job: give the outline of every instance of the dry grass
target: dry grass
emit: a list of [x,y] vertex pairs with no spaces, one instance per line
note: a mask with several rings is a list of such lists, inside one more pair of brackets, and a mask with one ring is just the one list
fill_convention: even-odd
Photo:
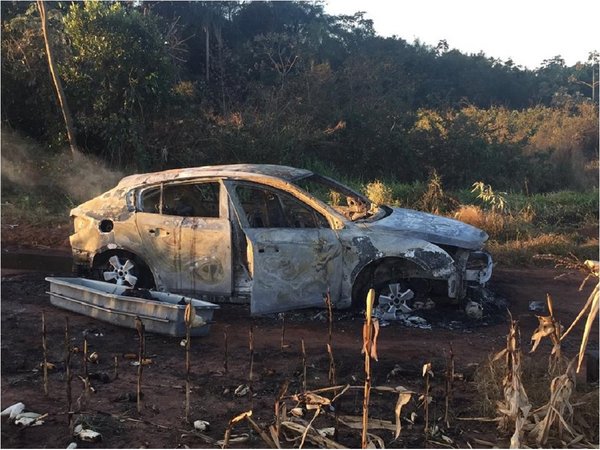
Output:
[[497,212],[489,211],[485,211],[480,207],[472,205],[461,205],[455,213],[454,216],[456,219],[484,230],[492,237],[498,237],[503,233],[510,219],[509,217]]
[[364,187],[363,191],[370,201],[377,205],[393,205],[397,203],[393,198],[393,193],[391,187],[378,180],[375,180]]
[[507,265],[525,265],[530,264],[536,260],[542,260],[538,257],[544,257],[549,255],[565,257],[569,255],[574,255],[580,259],[584,260],[589,259],[597,259],[598,255],[598,239],[589,239],[579,244],[575,236],[562,234],[549,233],[523,239],[515,239],[504,242],[496,240],[490,240],[487,245],[487,249],[492,253],[495,261]]

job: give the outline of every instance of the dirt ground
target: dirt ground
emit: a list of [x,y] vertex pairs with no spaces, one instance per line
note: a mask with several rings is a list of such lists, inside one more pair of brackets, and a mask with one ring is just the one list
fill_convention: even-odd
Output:
[[[2,270],[1,299],[1,408],[23,401],[28,411],[48,414],[42,426],[24,428],[2,420],[2,448],[63,448],[77,440],[68,433],[66,382],[64,359],[65,321],[68,317],[71,346],[83,348],[83,335],[87,332],[89,351],[99,353],[97,364],[88,364],[94,393],[85,398],[80,377],[83,373],[82,353],[73,354],[72,366],[75,375],[72,382],[74,419],[102,434],[102,441],[94,443],[77,442],[80,448],[155,448],[218,447],[213,441],[222,440],[230,418],[252,409],[254,420],[265,429],[273,422],[273,402],[284,382],[289,382],[287,394],[302,392],[301,339],[306,343],[308,390],[328,387],[327,323],[321,309],[287,314],[283,350],[281,346],[281,317],[251,318],[246,306],[224,305],[216,314],[209,336],[191,340],[191,421],[204,420],[211,424],[202,437],[184,419],[185,354],[181,339],[149,334],[146,339],[146,353],[153,363],[144,367],[142,413],[137,412],[135,400],[137,369],[125,355],[138,352],[137,331],[121,328],[51,306],[45,276],[62,274],[51,266],[41,271]],[[402,434],[395,442],[391,430],[372,430],[390,447],[418,448],[441,447],[486,447],[486,441],[503,448],[509,445],[510,434],[497,431],[495,422],[462,419],[482,417],[484,404],[476,386],[481,383],[481,366],[505,345],[509,322],[505,312],[478,322],[433,320],[432,329],[409,328],[393,322],[381,329],[378,341],[379,361],[372,363],[372,386],[402,386],[420,393],[424,388],[422,365],[431,361],[433,373],[429,424],[438,426],[440,432],[425,440],[423,410],[415,395],[402,411]],[[571,271],[562,276],[557,269],[522,269],[496,268],[490,288],[498,297],[506,300],[513,318],[518,319],[525,353],[530,349],[529,338],[539,322],[527,306],[531,300],[543,301],[548,292],[554,298],[555,314],[567,327],[583,306],[592,287],[591,283],[581,292],[577,291],[584,275]],[[361,351],[363,322],[360,312],[334,311],[333,347],[337,383],[360,387],[364,381]],[[336,414],[360,416],[362,409],[362,389],[351,389],[313,423],[316,428],[334,427]],[[369,417],[393,421],[397,394],[372,392]],[[49,359],[57,368],[49,373],[49,395],[44,396],[42,375],[41,312],[46,316]],[[456,374],[449,406],[449,427],[443,420],[445,404],[444,375],[451,347],[454,354]],[[243,422],[233,428],[233,435],[247,435],[245,442],[229,444],[234,448],[263,448],[267,444]],[[339,424],[335,441],[350,447],[360,447],[360,432]],[[583,326],[578,326],[563,345],[563,353],[570,357],[576,355]],[[546,365],[551,345],[544,341],[534,356],[524,355],[526,365],[537,359],[538,365]],[[250,326],[254,334],[253,382],[248,382],[250,361],[248,340]],[[233,393],[239,385],[251,384],[251,392],[240,398]],[[592,389],[581,372],[576,390],[584,392]],[[596,323],[589,348],[598,353],[598,329]],[[3,258],[16,249],[7,241],[3,243]],[[460,312],[442,309],[441,316],[454,315],[460,319]],[[282,436],[283,447],[298,446],[299,440],[289,442]],[[225,369],[225,332],[227,336],[227,373]],[[287,399],[288,410],[296,405],[293,399]],[[287,438],[298,438],[298,434],[287,432]],[[56,249],[56,241],[43,244]],[[118,377],[115,373],[115,356],[118,362]],[[417,415],[411,424],[409,419],[414,411]],[[64,240],[58,251],[65,251]]]

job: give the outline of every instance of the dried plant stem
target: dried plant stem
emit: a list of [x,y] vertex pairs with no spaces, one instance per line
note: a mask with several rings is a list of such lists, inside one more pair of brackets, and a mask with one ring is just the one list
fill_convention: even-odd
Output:
[[232,430],[234,425],[239,422],[246,419],[247,417],[252,415],[252,410],[245,412],[235,417],[230,420],[226,429],[223,441],[223,445],[222,448],[224,449],[228,447],[229,442]]
[[224,361],[223,363],[224,373],[228,373],[228,336],[227,331],[224,331]]
[[372,327],[372,311],[375,295],[375,289],[370,289],[367,296],[366,302],[365,321],[363,337],[364,365],[365,376],[363,402],[361,448],[367,448],[368,444],[368,413],[370,397],[371,381],[371,370],[370,366],[372,339],[371,333]]
[[70,338],[69,321],[68,317],[65,317],[65,361],[66,379],[67,409],[67,414],[69,431],[72,436],[73,430],[73,422],[72,399],[72,389],[71,384],[72,380],[71,363],[71,355]]
[[249,367],[249,372],[248,379],[250,383],[252,383],[254,376],[253,372],[254,360],[254,339],[253,326],[251,325],[249,329],[249,358],[250,362]]
[[116,354],[114,357],[114,378],[115,380],[118,379],[118,357]]
[[424,430],[426,435],[429,430],[429,395],[430,387],[429,372],[426,372],[425,377],[425,386],[424,399],[425,421],[425,426]]
[[307,359],[305,347],[304,339],[301,339],[302,364],[303,370],[303,392],[306,392],[307,388]]
[[450,426],[448,418],[450,398],[452,393],[455,367],[454,355],[452,345],[452,343],[450,343],[449,357],[446,374],[445,393],[445,410],[444,421],[447,427],[451,427]]
[[189,422],[190,406],[190,390],[191,392],[190,383],[190,355],[191,341],[190,326],[186,321],[186,334],[185,357],[186,376],[185,403],[185,418],[186,422]]
[[320,413],[321,412],[321,408],[322,407],[318,406],[313,417],[306,427],[302,436],[301,442],[298,449],[302,449],[307,436],[309,431],[311,428],[313,423]]
[[141,388],[142,382],[143,369],[145,346],[145,327],[143,323],[139,317],[136,317],[135,321],[139,339],[138,363],[137,378],[137,383],[136,398],[137,412],[141,414],[141,398],[142,392]]
[[186,329],[185,346],[185,367],[186,373],[185,396],[185,418],[186,422],[189,422],[190,410],[190,394],[191,390],[190,375],[190,366],[191,368],[190,360],[191,338],[191,330],[195,317],[195,309],[190,300],[186,306],[184,316]]
[[280,347],[280,349],[283,353],[285,346],[285,315],[283,312],[281,315],[282,319],[281,332]]
[[336,384],[336,373],[335,362],[334,358],[331,344],[327,343],[327,349],[329,357],[329,371],[328,376],[329,384],[332,386]]
[[48,369],[47,346],[47,334],[46,327],[45,312],[42,312],[42,337],[43,359],[43,381],[44,393],[47,397],[49,392],[48,387]]
[[332,345],[333,318],[332,306],[330,293],[328,290],[324,298],[328,311],[328,340],[327,347],[329,358],[329,363],[328,380],[330,385],[336,385],[335,368],[335,362],[333,354]]
[[83,350],[83,364],[84,378],[83,380],[84,384],[83,401],[83,405],[87,406],[87,402],[89,397],[90,387],[89,375],[88,366],[88,351],[87,332],[84,333]]
[[275,435],[279,441],[281,422],[281,406],[285,404],[282,400],[286,393],[290,382],[286,380],[281,387],[277,397],[274,404],[275,426]]

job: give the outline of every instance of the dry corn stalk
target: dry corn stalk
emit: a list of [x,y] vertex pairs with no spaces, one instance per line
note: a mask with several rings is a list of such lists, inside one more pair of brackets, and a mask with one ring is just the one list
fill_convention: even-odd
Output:
[[226,329],[224,332],[224,358],[223,367],[224,373],[228,373],[228,335]]
[[277,444],[279,441],[280,428],[281,420],[282,416],[285,417],[286,411],[285,406],[285,402],[282,400],[288,390],[289,382],[290,381],[286,380],[281,387],[278,394],[274,404],[274,409],[275,423],[273,428],[274,432],[272,432],[273,438]]
[[69,321],[68,317],[65,317],[65,358],[66,378],[67,410],[68,424],[69,428],[69,432],[72,436],[73,432],[74,423],[73,421],[72,398],[72,380],[71,361],[72,351],[70,343],[70,336]]
[[302,379],[303,391],[306,391],[307,387],[307,359],[305,346],[304,339],[301,339],[302,364],[303,370],[303,377]]
[[335,362],[333,354],[332,345],[333,316],[332,309],[332,305],[331,298],[329,290],[328,290],[324,298],[324,300],[328,310],[328,336],[327,349],[329,357],[329,369],[328,376],[329,384],[333,386],[336,384],[335,375]]
[[534,352],[544,337],[549,337],[552,342],[553,346],[550,356],[549,367],[549,373],[555,373],[556,370],[560,368],[561,356],[561,336],[563,328],[558,320],[557,321],[554,315],[552,297],[547,293],[547,303],[549,314],[548,316],[537,316],[539,323],[538,327],[534,332],[531,338],[533,344],[530,353]]
[[186,306],[184,316],[186,331],[185,358],[186,377],[185,400],[185,418],[186,422],[189,422],[190,405],[190,367],[191,369],[190,360],[191,338],[191,329],[195,316],[195,309],[190,300]]
[[228,447],[229,441],[231,436],[231,432],[233,428],[234,425],[239,422],[246,419],[248,416],[252,415],[252,410],[242,413],[237,416],[236,416],[230,420],[224,436],[222,448],[224,449]]
[[370,396],[371,380],[371,376],[370,361],[372,356],[377,361],[376,344],[372,345],[375,339],[372,334],[373,323],[378,321],[372,319],[372,312],[375,296],[375,290],[371,288],[368,293],[366,300],[365,321],[363,328],[363,343],[362,352],[364,355],[364,364],[365,376],[363,402],[363,412],[361,444],[361,448],[367,448],[368,442],[368,412]]
[[422,370],[422,375],[425,379],[425,389],[424,394],[420,396],[425,412],[425,426],[424,430],[426,434],[429,430],[429,405],[433,398],[429,395],[430,385],[430,377],[434,376],[432,369],[431,363],[427,362],[429,363],[424,364]]
[[565,373],[553,379],[550,387],[551,393],[549,402],[544,406],[533,412],[536,424],[529,434],[530,437],[535,439],[537,444],[541,446],[545,445],[548,440],[550,430],[555,424],[558,429],[559,439],[562,439],[563,430],[567,430],[575,439],[581,436],[576,433],[572,427],[573,407],[570,402],[570,398],[575,386],[575,374],[574,370],[575,358],[569,364]]
[[521,447],[521,443],[523,428],[527,421],[531,407],[528,398],[521,381],[521,363],[520,334],[517,322],[511,318],[510,329],[507,338],[506,348],[501,351],[494,357],[494,361],[504,357],[506,366],[505,376],[503,380],[503,389],[504,399],[498,402],[499,422],[499,427],[507,431],[510,424],[514,422],[515,430],[510,442],[510,448],[517,448]]
[[45,312],[42,312],[42,337],[43,359],[43,381],[44,395],[48,396],[48,371],[47,348],[47,334],[46,327]]
[[347,448],[340,444],[326,437],[321,435],[313,428],[309,428],[307,432],[307,427],[298,423],[290,421],[284,421],[281,425],[285,428],[289,430],[297,433],[302,436],[306,431],[306,440],[319,447],[320,448],[327,448],[342,449]]
[[135,318],[135,326],[138,334],[139,340],[138,360],[137,377],[137,384],[136,397],[137,410],[139,414],[141,411],[141,399],[142,393],[141,388],[142,382],[143,366],[144,366],[143,362],[145,354],[145,327],[141,319],[137,315]]
[[232,429],[235,424],[240,422],[246,420],[254,430],[263,440],[270,448],[280,448],[275,442],[252,418],[252,409],[239,415],[231,419],[226,430],[223,442],[223,448],[227,448],[230,438]]
[[395,418],[396,422],[395,429],[395,434],[394,438],[396,439],[400,436],[401,428],[401,416],[400,418],[402,407],[409,402],[412,396],[413,392],[410,391],[401,386],[396,388],[399,392],[399,396],[395,408]]
[[445,407],[444,422],[449,429],[450,426],[448,418],[450,398],[452,394],[454,377],[455,366],[453,349],[452,347],[452,343],[450,343],[449,355],[449,359],[447,365],[446,371],[445,390]]
[[[562,335],[561,339],[564,339],[570,332],[582,317],[587,314],[587,317],[580,347],[578,359],[577,372],[579,373],[589,338],[592,325],[598,315],[598,313],[600,306],[600,282],[597,282],[586,303],[576,318],[566,332]],[[582,290],[587,280],[591,277],[599,278],[598,261],[588,261],[584,263],[590,272],[579,288],[580,292]]]

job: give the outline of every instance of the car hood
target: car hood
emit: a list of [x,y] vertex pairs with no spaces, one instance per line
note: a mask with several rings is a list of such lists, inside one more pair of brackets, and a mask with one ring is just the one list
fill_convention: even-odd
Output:
[[487,233],[475,227],[460,221],[436,215],[409,209],[399,208],[390,208],[393,212],[385,218],[369,223],[368,227],[373,231],[392,232],[421,239],[435,244],[448,245],[474,250],[481,249],[488,237]]

